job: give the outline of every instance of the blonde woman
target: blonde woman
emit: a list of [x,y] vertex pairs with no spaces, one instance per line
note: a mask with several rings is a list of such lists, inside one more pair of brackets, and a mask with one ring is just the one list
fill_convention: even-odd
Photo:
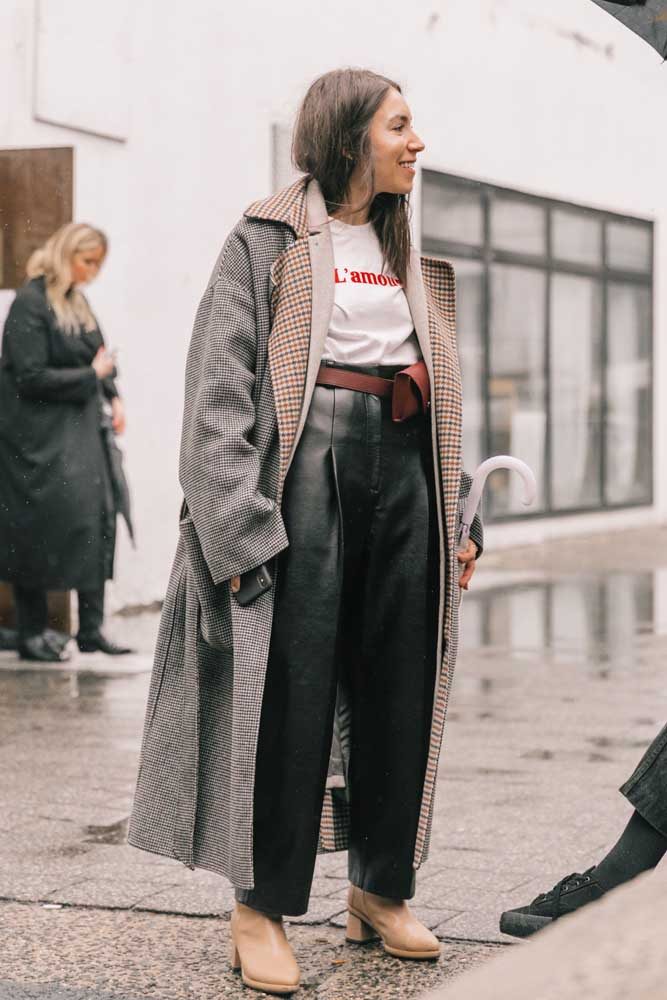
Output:
[[110,402],[114,431],[122,433],[126,419],[114,382],[114,359],[107,351],[98,324],[80,287],[97,277],[107,253],[106,235],[89,225],[70,223],[60,228],[31,257],[27,266],[28,280],[18,292],[5,322],[0,369],[0,579],[13,584],[18,621],[18,650],[22,659],[50,662],[67,659],[61,640],[47,628],[47,591],[77,589],[79,600],[78,647],[83,651],[99,650],[112,655],[128,651],[108,641],[101,632],[105,580],[112,576],[115,516],[108,465],[101,432],[102,398]]

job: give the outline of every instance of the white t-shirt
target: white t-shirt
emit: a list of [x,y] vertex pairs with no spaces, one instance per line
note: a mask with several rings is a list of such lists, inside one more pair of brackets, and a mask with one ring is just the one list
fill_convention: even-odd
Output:
[[388,272],[382,273],[382,251],[372,224],[350,225],[331,218],[330,226],[334,255],[334,307],[322,358],[349,365],[410,365],[420,360],[421,353],[401,281]]

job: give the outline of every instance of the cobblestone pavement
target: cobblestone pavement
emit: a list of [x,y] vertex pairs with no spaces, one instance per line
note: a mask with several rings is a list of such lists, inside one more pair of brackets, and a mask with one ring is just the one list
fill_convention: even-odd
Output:
[[[320,858],[309,912],[290,932],[305,971],[305,986],[320,999],[417,995],[510,942],[497,931],[499,911],[529,900],[568,871],[592,865],[621,829],[631,809],[616,790],[667,717],[667,683],[663,669],[667,632],[667,530],[652,528],[485,555],[463,607],[463,644],[454,685],[442,761],[430,860],[419,873],[416,912],[445,942],[446,960],[435,966],[402,965],[375,946],[359,949],[343,944],[345,856]],[[109,631],[136,644],[139,654],[121,661],[81,655],[59,668],[27,669],[10,653],[0,653],[0,802],[0,930],[4,953],[0,961],[0,1000],[49,997],[72,1000],[240,996],[243,991],[223,960],[232,892],[223,880],[129,848],[124,842],[133,789],[156,617],[115,618]]]

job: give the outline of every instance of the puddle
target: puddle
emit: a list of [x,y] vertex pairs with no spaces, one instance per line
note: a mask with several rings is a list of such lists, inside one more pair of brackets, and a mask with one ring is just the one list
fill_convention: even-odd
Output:
[[[619,668],[630,669],[639,659],[637,644],[639,637],[664,633],[667,620],[667,582],[664,571],[579,576],[506,585],[468,595],[461,615],[464,648],[481,650],[485,648],[508,649],[519,655],[550,652],[563,656],[583,658],[605,666],[596,675],[603,681]],[[479,683],[483,693],[490,691],[493,685],[492,678],[482,678]]]

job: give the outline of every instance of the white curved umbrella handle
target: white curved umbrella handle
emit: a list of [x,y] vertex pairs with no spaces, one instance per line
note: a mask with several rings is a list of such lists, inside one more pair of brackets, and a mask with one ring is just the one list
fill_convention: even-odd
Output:
[[521,476],[524,486],[524,494],[522,501],[525,506],[531,505],[534,501],[537,494],[537,485],[535,477],[529,466],[521,460],[511,456],[500,455],[488,459],[481,463],[474,474],[470,492],[466,502],[461,521],[461,526],[458,543],[458,550],[466,549],[471,525],[478,508],[486,481],[490,473],[500,468],[505,468],[516,472]]

